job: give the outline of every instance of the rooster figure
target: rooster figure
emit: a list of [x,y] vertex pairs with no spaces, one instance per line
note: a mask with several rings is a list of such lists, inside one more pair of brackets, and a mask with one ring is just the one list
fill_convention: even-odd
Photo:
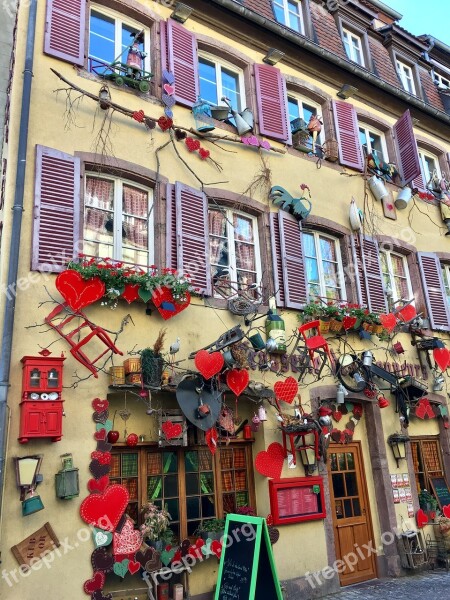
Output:
[[[300,198],[293,198],[282,186],[273,186],[270,191],[269,198],[273,201],[274,205],[291,214],[299,221],[300,221],[307,217],[311,211],[312,206],[310,201],[304,197]],[[309,206],[307,206],[301,201],[307,202]]]

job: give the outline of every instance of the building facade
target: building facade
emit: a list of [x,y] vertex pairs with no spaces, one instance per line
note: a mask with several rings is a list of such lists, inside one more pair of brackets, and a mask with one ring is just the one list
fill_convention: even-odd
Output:
[[[450,48],[430,35],[415,37],[401,27],[401,15],[379,1],[251,0],[190,0],[189,5],[165,0],[33,0],[19,4],[10,114],[0,262],[2,333],[0,426],[3,450],[2,555],[4,600],[51,595],[76,600],[84,597],[163,598],[165,578],[142,576],[189,554],[196,560],[167,579],[170,596],[177,598],[175,584],[182,585],[184,597],[212,599],[218,573],[217,549],[194,550],[205,522],[250,508],[270,522],[274,559],[286,598],[319,598],[350,584],[384,576],[403,576],[426,561],[425,544],[404,550],[402,531],[417,530],[417,511],[422,533],[435,540],[435,521],[443,510],[450,473],[447,386],[450,281],[449,210]],[[142,508],[148,501],[168,508],[174,537],[158,559],[140,543],[139,528],[144,524]],[[70,453],[79,476],[79,495],[65,499],[53,478]],[[34,457],[43,481],[31,480],[20,505],[17,458]],[[407,456],[395,459],[396,440]]]

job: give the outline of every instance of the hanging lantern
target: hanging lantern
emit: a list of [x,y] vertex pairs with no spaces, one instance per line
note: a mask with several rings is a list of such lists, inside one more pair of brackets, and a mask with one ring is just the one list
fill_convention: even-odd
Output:
[[56,496],[61,499],[71,499],[79,495],[79,481],[78,468],[73,468],[73,459],[72,454],[66,453],[61,456],[62,462],[62,468],[55,476]]
[[382,201],[381,200],[389,195],[389,193],[385,185],[383,180],[374,175],[368,179],[368,184],[370,189],[376,200]]
[[197,131],[202,133],[210,131],[215,128],[213,119],[211,113],[211,108],[208,102],[204,101],[199,97],[196,103],[192,107],[192,111],[195,121]]
[[99,95],[99,100],[100,108],[104,110],[106,110],[110,107],[111,98],[108,86],[104,85],[100,88]]
[[260,421],[262,422],[267,421],[267,415],[266,410],[262,404],[258,409],[258,416]]

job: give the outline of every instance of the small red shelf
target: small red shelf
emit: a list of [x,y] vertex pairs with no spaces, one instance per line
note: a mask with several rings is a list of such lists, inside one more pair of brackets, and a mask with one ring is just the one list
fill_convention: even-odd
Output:
[[303,478],[291,478],[279,480],[269,480],[269,487],[271,510],[274,525],[288,524],[312,520],[322,519],[326,517],[325,502],[323,486],[323,479],[320,477],[305,477]]

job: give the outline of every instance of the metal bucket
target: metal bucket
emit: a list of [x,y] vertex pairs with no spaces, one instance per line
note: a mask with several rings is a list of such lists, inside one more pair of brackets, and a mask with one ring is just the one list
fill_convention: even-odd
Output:
[[407,187],[405,187],[399,191],[397,197],[395,201],[395,205],[397,209],[401,210],[406,208],[410,200],[411,200],[412,194],[411,188]]

